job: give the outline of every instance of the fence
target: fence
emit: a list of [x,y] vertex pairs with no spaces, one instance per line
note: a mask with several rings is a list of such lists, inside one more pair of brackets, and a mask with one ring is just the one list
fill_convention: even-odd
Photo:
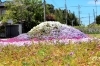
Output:
[[17,36],[22,33],[22,25],[20,24],[16,24],[12,25],[6,25],[2,27],[2,29],[3,31],[0,30],[1,31],[0,34],[0,38],[11,38]]

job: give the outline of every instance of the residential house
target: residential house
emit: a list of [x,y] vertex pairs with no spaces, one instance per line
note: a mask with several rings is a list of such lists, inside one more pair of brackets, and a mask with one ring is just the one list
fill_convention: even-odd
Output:
[[1,0],[0,1],[0,16],[5,13],[6,9],[4,5],[5,2],[1,2]]

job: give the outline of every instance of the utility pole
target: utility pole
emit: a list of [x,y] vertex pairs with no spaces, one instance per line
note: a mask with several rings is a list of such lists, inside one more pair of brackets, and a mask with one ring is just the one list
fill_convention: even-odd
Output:
[[96,4],[98,0],[94,0],[95,2],[96,13],[95,11],[96,15],[94,16],[97,16],[97,4]]
[[44,23],[46,20],[46,1],[44,0]]
[[90,12],[89,14],[89,26],[90,24]]
[[67,9],[66,0],[65,1],[65,5],[66,17],[65,16],[66,23],[67,25]]
[[79,24],[82,24],[80,17],[80,10],[81,6],[79,5],[77,6],[71,6],[73,7],[77,7],[78,9],[78,14]]
[[78,7],[78,11],[79,19],[79,23],[82,24],[80,18],[80,8],[81,8],[79,4]]
[[93,8],[93,13],[94,19],[94,23],[96,23],[95,12]]
[[72,27],[73,25],[74,19],[73,21],[72,19]]

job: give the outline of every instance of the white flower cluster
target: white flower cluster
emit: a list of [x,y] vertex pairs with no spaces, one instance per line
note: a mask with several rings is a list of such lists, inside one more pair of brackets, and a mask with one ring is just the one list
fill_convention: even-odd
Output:
[[45,39],[64,39],[65,38],[69,39],[73,39],[76,38],[74,39],[79,38],[87,38],[87,36],[83,33],[77,29],[74,28],[70,26],[63,24],[59,23],[61,22],[53,21],[46,21],[48,22],[43,22],[35,27],[32,28],[28,33],[28,35],[32,38]]

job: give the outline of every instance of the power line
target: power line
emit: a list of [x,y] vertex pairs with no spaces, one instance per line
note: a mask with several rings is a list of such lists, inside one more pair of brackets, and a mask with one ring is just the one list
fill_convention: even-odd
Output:
[[[95,7],[95,6],[89,6],[80,5],[76,6],[69,6],[69,8],[72,7],[77,7],[78,9],[78,15],[79,23],[82,24],[81,19],[88,18],[90,18],[88,19],[89,23],[90,23],[90,20],[89,20],[91,18],[95,17],[93,18],[95,19],[96,14],[95,16],[96,11],[93,11],[94,14],[92,15],[94,16],[89,16],[91,15],[87,13],[87,16],[85,17],[81,17],[81,13],[82,15],[83,13],[82,14],[80,10],[82,6],[83,7],[87,7],[88,8]],[[55,0],[50,0],[53,1],[51,2],[55,4],[54,5],[58,8],[65,9],[66,13],[65,15],[66,23],[67,25],[67,9],[66,0],[65,1],[65,7],[59,7],[57,3],[56,4]],[[97,7],[100,7],[100,6],[96,6]]]
[[94,0],[95,2],[96,14],[97,17],[97,1],[99,0]]
[[[83,18],[88,18],[89,16],[85,16],[87,17],[80,17]],[[94,17],[95,16],[91,16],[90,17]]]
[[[93,16],[90,16],[90,13],[89,15],[88,13],[89,16],[87,17],[80,17],[81,12],[80,14],[80,8],[83,7],[97,7],[96,6],[83,6],[77,5],[79,6],[70,6],[73,7],[77,7],[78,9],[79,22],[80,22],[80,19],[87,18],[89,18],[89,23],[90,25],[90,17],[92,18],[93,17],[94,17],[94,22],[96,22],[97,10],[97,8],[96,9],[96,13],[93,8]],[[97,6],[98,7],[100,7],[100,6]],[[82,24],[82,23],[81,22],[81,24]]]
[[[89,6],[79,5],[82,7],[96,7],[94,6]],[[76,6],[69,6],[72,7],[78,7]],[[99,7],[100,7],[100,6],[96,6]]]
[[80,10],[81,6],[79,5],[77,6],[71,6],[73,7],[77,7],[78,9],[78,13],[79,19],[79,23],[82,24],[80,18]]
[[51,1],[59,8],[55,1],[53,0]]
[[[81,5],[81,7],[96,7],[94,6],[85,6]],[[96,6],[99,7],[100,7],[100,6]]]

